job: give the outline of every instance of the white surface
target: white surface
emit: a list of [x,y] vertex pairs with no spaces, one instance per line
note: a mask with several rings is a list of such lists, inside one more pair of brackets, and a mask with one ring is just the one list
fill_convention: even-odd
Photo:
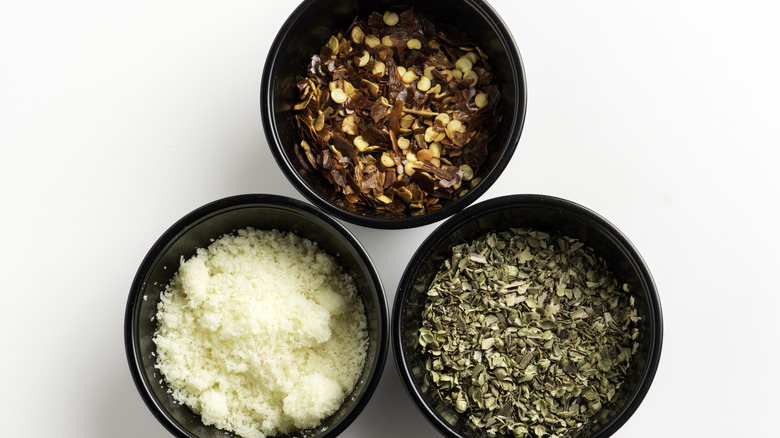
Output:
[[[125,360],[122,326],[125,299],[136,268],[155,239],[182,215],[211,200],[239,193],[266,192],[301,198],[275,165],[262,131],[257,99],[261,72],[272,39],[297,2],[234,1],[230,2],[151,2],[50,1],[1,3],[0,14],[0,226],[2,232],[0,322],[0,420],[3,436],[45,437],[169,437],[145,407],[133,386]],[[773,436],[780,389],[776,373],[780,355],[776,317],[780,302],[776,277],[780,265],[778,149],[780,110],[780,15],[775,1],[542,2],[494,0],[492,4],[510,26],[527,68],[529,113],[515,158],[484,199],[512,193],[541,193],[567,198],[598,211],[631,238],[652,270],[664,305],[665,331],[663,355],[655,382],[640,409],[614,437],[701,436]],[[344,432],[343,437],[426,437],[436,435],[403,390],[391,355],[377,391],[362,415]],[[434,226],[404,231],[380,231],[349,226],[375,258],[391,304],[400,274],[413,251]]]

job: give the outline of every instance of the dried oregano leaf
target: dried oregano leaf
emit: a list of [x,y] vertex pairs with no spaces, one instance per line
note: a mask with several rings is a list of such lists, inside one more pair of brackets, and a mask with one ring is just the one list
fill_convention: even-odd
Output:
[[621,386],[638,346],[637,312],[627,284],[621,284],[610,272],[603,259],[578,240],[527,229],[510,229],[505,231],[489,233],[470,243],[456,245],[428,288],[419,342],[428,375],[440,397],[456,411],[466,415],[469,423],[489,436],[542,437],[567,437],[587,423],[589,419],[611,401]]

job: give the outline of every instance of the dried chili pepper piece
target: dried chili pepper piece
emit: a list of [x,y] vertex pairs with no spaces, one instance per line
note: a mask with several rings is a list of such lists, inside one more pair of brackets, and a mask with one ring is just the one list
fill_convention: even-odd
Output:
[[306,165],[322,174],[334,190],[334,202],[352,211],[391,217],[413,216],[434,211],[463,196],[481,178],[473,178],[487,158],[493,133],[500,120],[500,90],[492,82],[493,77],[487,56],[460,31],[435,25],[433,21],[411,8],[398,12],[373,12],[366,18],[354,21],[346,31],[332,36],[312,58],[305,75],[295,82],[301,99],[295,106],[301,138],[299,155]]

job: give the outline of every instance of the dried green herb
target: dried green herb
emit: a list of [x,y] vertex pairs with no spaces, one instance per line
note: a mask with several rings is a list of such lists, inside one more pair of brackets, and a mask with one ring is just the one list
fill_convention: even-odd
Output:
[[426,370],[440,397],[456,411],[466,415],[470,424],[490,436],[539,437],[567,437],[587,423],[591,417],[612,401],[623,382],[638,344],[637,312],[627,284],[620,284],[600,257],[578,240],[527,229],[512,229],[485,235],[470,243],[456,246],[429,286],[418,342],[426,359]]
[[299,144],[304,163],[323,177],[335,191],[334,201],[351,210],[393,217],[404,217],[434,211],[463,196],[481,180],[476,174],[486,159],[493,132],[500,119],[498,86],[491,84],[493,78],[486,54],[458,31],[444,28],[411,8],[401,12],[373,13],[366,18],[357,20],[343,33],[336,34],[313,56],[306,75],[297,80],[300,101],[295,107],[302,140]]

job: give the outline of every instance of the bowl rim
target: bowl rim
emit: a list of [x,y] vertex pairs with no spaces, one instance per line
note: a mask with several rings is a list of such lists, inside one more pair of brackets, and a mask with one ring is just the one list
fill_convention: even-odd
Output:
[[476,204],[455,215],[440,225],[425,239],[412,256],[400,279],[394,300],[391,318],[392,347],[397,370],[408,394],[429,422],[441,433],[452,438],[463,438],[461,434],[424,401],[424,397],[419,387],[415,384],[410,364],[406,360],[403,338],[401,331],[401,318],[406,297],[413,282],[413,275],[431,252],[432,247],[456,228],[471,220],[493,212],[524,206],[541,206],[568,212],[594,221],[608,233],[627,253],[646,285],[651,319],[651,344],[647,362],[642,370],[640,383],[623,408],[591,438],[607,438],[623,426],[638,408],[649,390],[658,369],[663,341],[663,318],[660,299],[654,280],[643,258],[636,248],[622,232],[605,218],[589,208],[569,200],[552,196],[537,194],[515,194],[497,197]]
[[193,224],[215,213],[226,212],[245,207],[262,206],[292,210],[305,216],[321,220],[353,247],[367,268],[367,274],[377,293],[377,302],[379,337],[374,368],[363,391],[348,413],[337,423],[333,425],[323,437],[331,437],[340,434],[356,419],[365,407],[376,390],[384,370],[389,348],[389,320],[387,298],[380,276],[368,252],[354,235],[344,225],[315,207],[296,199],[270,194],[241,194],[218,199],[196,208],[171,225],[155,242],[144,257],[132,281],[125,308],[123,331],[126,358],[134,384],[145,404],[159,422],[172,434],[181,438],[198,438],[179,425],[154,395],[149,382],[144,376],[142,358],[138,347],[139,339],[136,335],[136,311],[142,296],[146,276],[170,242]]
[[511,123],[504,151],[497,158],[495,164],[479,184],[461,198],[438,210],[422,215],[399,218],[383,218],[359,214],[338,206],[309,186],[301,175],[294,168],[293,157],[287,156],[282,150],[283,141],[274,121],[274,95],[271,91],[276,83],[278,64],[281,58],[280,51],[291,34],[291,28],[295,22],[301,18],[309,7],[322,0],[304,0],[289,16],[278,32],[267,55],[261,79],[260,96],[260,109],[263,128],[266,139],[273,156],[285,176],[302,195],[319,207],[338,218],[360,226],[385,229],[399,229],[419,227],[443,220],[461,211],[479,199],[495,182],[503,172],[514,154],[520,139],[526,118],[527,106],[527,80],[524,66],[519,49],[507,25],[499,15],[487,2],[480,0],[460,0],[481,13],[494,28],[508,54],[508,63],[517,81],[513,95],[513,100],[517,107],[517,113]]

